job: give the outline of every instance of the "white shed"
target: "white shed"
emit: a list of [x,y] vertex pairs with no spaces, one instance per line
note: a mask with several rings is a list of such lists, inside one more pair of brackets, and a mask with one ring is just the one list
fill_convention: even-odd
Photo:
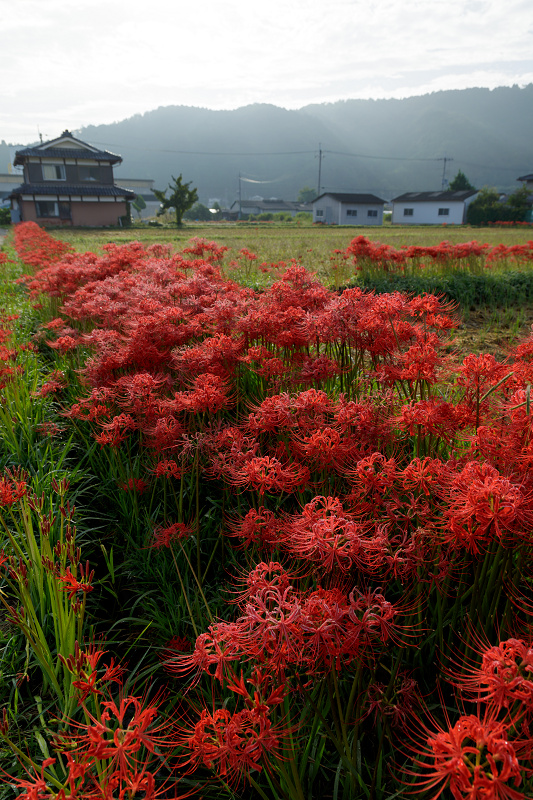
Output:
[[385,201],[372,194],[338,193],[323,193],[313,201],[313,222],[338,225],[383,225],[383,209]]
[[407,225],[425,225],[464,224],[466,220],[466,214],[468,206],[478,194],[477,190],[463,190],[459,191],[408,192],[392,200],[392,223]]

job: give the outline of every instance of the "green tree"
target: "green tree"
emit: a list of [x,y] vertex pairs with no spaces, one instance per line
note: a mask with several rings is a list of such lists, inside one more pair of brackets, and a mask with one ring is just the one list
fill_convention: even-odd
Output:
[[141,211],[146,208],[146,203],[142,195],[137,195],[137,196],[131,205],[137,212],[140,220],[141,216]]
[[311,203],[317,196],[316,190],[305,185],[299,192],[297,200],[300,203]]
[[211,221],[214,216],[211,212],[208,207],[203,204],[198,202],[194,204],[191,208],[185,211],[183,215],[183,219],[190,220],[207,221]]
[[493,188],[484,187],[469,207],[467,213],[467,223],[475,225],[481,225],[499,222],[517,222],[525,220],[529,206],[529,192],[525,187],[521,187],[507,197],[505,201],[500,200],[500,196],[497,190]]
[[[197,188],[190,189],[191,182],[183,183],[182,173],[177,179],[172,176],[172,183],[163,191],[153,189],[154,194],[161,204],[161,209],[157,212],[159,216],[166,210],[171,208],[174,209],[176,220],[176,226],[181,227],[184,212],[191,208],[198,199]],[[170,194],[167,199],[166,193],[169,188]]]
[[508,206],[516,213],[516,221],[524,221],[528,210],[531,205],[530,196],[530,189],[529,191],[525,185],[514,191],[508,198],[507,201]]
[[460,169],[454,178],[449,185],[449,190],[454,191],[471,190],[475,190],[475,188],[470,182],[464,173]]

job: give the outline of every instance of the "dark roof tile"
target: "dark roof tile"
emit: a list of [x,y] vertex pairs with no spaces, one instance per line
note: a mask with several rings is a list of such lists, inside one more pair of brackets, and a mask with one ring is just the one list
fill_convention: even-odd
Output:
[[64,195],[103,196],[109,196],[133,198],[137,195],[134,191],[115,185],[66,185],[60,182],[52,183],[25,183],[13,190],[12,195],[30,194],[49,195],[53,196]]
[[331,197],[340,202],[351,204],[385,204],[384,200],[372,194],[366,193],[350,193],[324,192],[312,202],[315,202],[323,197],[327,196]]

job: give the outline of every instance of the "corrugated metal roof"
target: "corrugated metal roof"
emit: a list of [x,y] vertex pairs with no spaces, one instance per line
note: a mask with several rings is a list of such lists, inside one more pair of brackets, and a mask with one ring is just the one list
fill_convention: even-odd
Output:
[[477,190],[462,190],[458,191],[421,192],[411,192],[405,193],[393,199],[392,202],[442,202],[463,201],[477,193]]

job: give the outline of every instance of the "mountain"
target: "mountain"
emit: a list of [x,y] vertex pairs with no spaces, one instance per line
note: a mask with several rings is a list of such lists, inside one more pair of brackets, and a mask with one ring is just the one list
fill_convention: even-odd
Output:
[[451,180],[460,168],[475,186],[492,185],[502,191],[512,191],[520,186],[516,178],[533,170],[533,84],[523,87],[445,91],[399,100],[351,100],[309,105],[295,111],[266,104],[255,104],[229,111],[183,106],[162,107],[109,125],[89,126],[75,132],[78,137],[122,155],[124,163],[115,170],[116,178],[153,178],[156,188],[164,189],[173,174],[196,186],[202,203],[217,197],[227,206],[237,199],[240,181],[243,200],[257,195],[294,200],[302,186],[317,187],[320,162],[322,190],[374,193],[387,200],[404,192],[441,190],[443,178]]

